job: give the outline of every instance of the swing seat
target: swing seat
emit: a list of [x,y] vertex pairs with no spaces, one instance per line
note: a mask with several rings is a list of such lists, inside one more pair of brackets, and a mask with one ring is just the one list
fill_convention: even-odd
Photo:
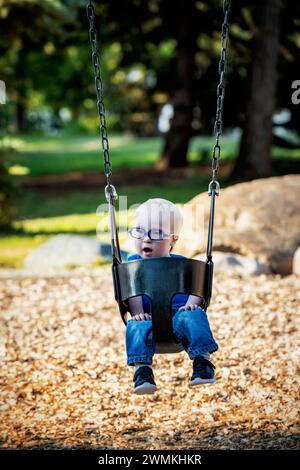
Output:
[[156,346],[156,353],[175,353],[183,350],[182,344],[177,342],[173,334],[172,321],[172,299],[175,294],[190,294],[204,297],[205,303],[205,311],[209,303],[211,296],[213,269],[213,263],[211,259],[205,262],[186,258],[156,257],[148,259],[136,260],[122,263],[114,262],[112,268],[115,294],[115,298],[118,303],[122,319],[127,325],[128,299],[136,296],[147,295],[151,301],[152,309],[152,322],[153,336]]

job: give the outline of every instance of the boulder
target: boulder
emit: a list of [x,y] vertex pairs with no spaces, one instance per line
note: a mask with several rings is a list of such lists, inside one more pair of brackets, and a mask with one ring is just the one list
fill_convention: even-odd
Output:
[[[88,237],[75,234],[60,234],[55,236],[31,252],[24,260],[24,268],[33,272],[47,273],[55,270],[73,268],[81,266],[90,266],[105,263],[110,263],[112,260],[110,243],[101,243],[95,239]],[[128,252],[121,249],[122,260],[127,260]]]
[[[258,263],[265,266],[270,272],[285,275],[292,273],[293,256],[300,243],[300,175],[284,175],[286,176],[260,179],[234,185],[222,190],[215,200],[215,220],[213,244],[213,251],[229,252],[251,257]],[[206,250],[210,204],[210,197],[205,192],[192,199],[184,209],[184,230],[178,241],[174,251],[188,257],[195,257]],[[190,214],[200,214],[201,229],[195,230]]]
[[300,245],[295,252],[294,254],[293,261],[293,273],[296,274],[300,274]]
[[[270,274],[269,268],[252,257],[244,256],[234,253],[214,251],[213,253],[214,269],[214,273],[234,273],[242,275],[251,275]],[[198,259],[202,261],[206,261],[206,253],[202,253],[202,254],[194,256],[194,259]]]
[[24,260],[24,268],[32,270],[38,270],[42,272],[52,269],[89,265],[101,259],[100,242],[89,237],[70,234],[60,234],[55,236],[30,253]]

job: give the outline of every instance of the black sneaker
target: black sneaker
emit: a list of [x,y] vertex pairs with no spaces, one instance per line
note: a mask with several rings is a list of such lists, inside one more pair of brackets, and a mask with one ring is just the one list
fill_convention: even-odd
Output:
[[214,372],[215,366],[208,360],[201,356],[197,356],[193,362],[193,374],[191,378],[190,385],[194,386],[199,384],[212,383],[216,381],[215,373]]
[[154,376],[151,368],[145,365],[146,366],[139,367],[136,371],[133,378],[134,384],[134,388],[133,393],[138,395],[151,394],[155,393],[157,389],[156,386],[154,379]]

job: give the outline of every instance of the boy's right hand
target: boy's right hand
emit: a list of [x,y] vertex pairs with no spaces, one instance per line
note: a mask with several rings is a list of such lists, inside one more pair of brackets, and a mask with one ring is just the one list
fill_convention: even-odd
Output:
[[152,317],[151,316],[149,313],[141,313],[133,315],[131,319],[137,321],[147,320],[151,320]]

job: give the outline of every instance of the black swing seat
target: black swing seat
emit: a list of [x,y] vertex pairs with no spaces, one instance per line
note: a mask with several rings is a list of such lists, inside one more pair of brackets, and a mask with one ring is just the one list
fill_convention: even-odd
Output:
[[172,321],[172,299],[175,294],[191,294],[204,297],[205,301],[204,311],[210,303],[213,272],[213,261],[209,260],[205,262],[187,258],[155,257],[147,259],[137,260],[122,263],[114,262],[112,267],[115,293],[115,298],[119,305],[120,313],[125,324],[127,324],[126,318],[128,310],[128,298],[147,294],[152,304],[152,324],[153,336],[156,346],[155,353],[171,353],[183,351],[183,345],[177,342],[173,334]]

